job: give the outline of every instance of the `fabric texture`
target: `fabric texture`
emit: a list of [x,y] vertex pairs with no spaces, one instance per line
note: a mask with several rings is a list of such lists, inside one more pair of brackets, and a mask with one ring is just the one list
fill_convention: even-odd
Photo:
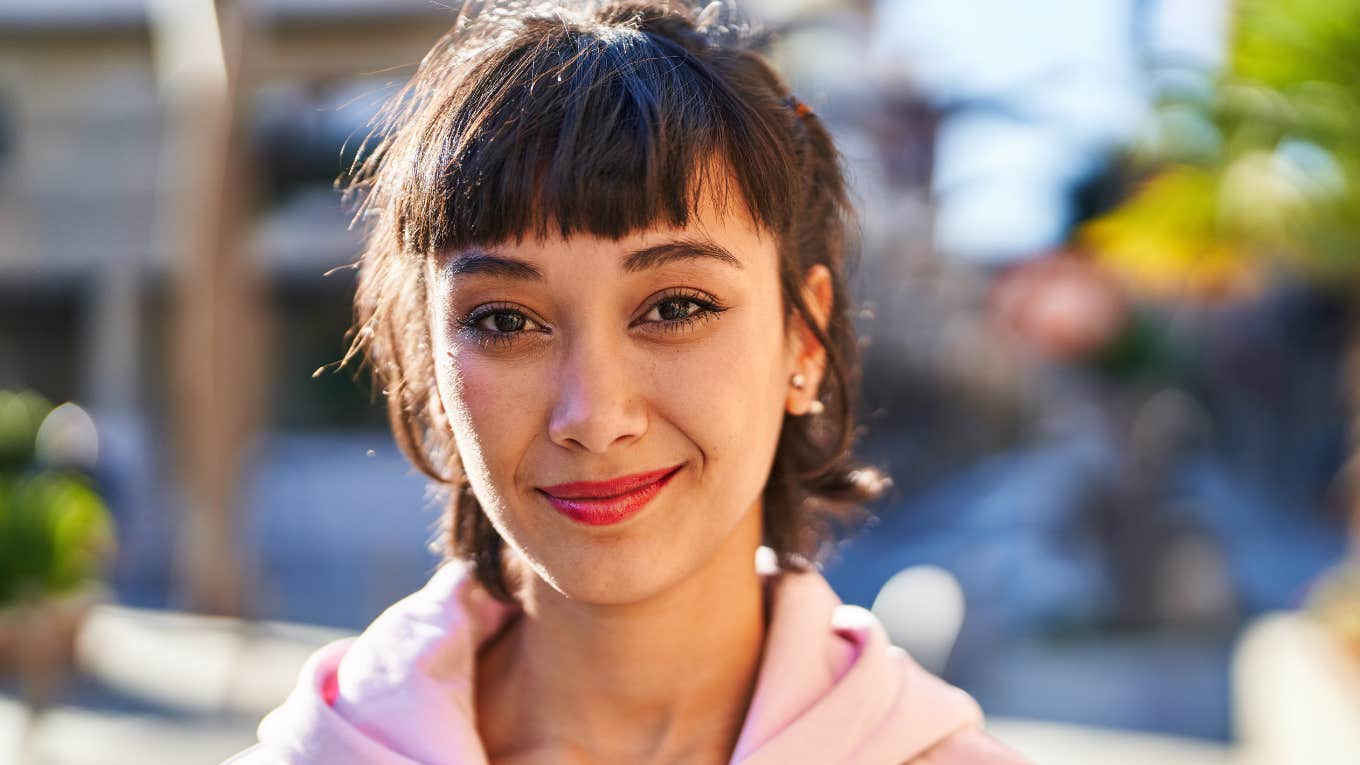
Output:
[[[982,732],[983,713],[971,697],[927,672],[899,648],[892,646],[877,619],[862,607],[843,605],[818,571],[779,574],[773,582],[771,618],[753,697],[730,765],[850,764],[861,765],[1008,765],[1026,761]],[[421,589],[391,606],[359,635],[334,641],[318,649],[306,662],[289,697],[260,721],[257,744],[227,760],[223,765],[484,765],[488,762],[474,723],[472,676],[478,647],[503,626],[514,611],[482,591],[463,564],[447,563]]]

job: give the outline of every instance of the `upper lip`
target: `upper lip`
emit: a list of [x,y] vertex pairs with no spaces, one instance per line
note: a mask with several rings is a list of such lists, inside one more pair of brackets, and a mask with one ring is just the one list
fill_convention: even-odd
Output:
[[684,463],[649,472],[632,474],[601,481],[580,481],[557,484],[538,488],[542,491],[559,499],[604,498],[625,494],[657,481],[683,466]]

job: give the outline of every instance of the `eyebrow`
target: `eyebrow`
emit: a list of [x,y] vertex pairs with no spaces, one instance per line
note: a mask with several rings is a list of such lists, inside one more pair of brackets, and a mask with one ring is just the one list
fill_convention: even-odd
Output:
[[[697,259],[720,262],[740,270],[744,268],[740,260],[728,250],[710,241],[696,240],[677,240],[634,251],[622,259],[622,268],[627,273],[637,273],[672,262]],[[451,275],[481,274],[526,281],[544,281],[543,272],[528,262],[496,253],[490,250],[472,249],[463,252],[451,260],[445,272]]]

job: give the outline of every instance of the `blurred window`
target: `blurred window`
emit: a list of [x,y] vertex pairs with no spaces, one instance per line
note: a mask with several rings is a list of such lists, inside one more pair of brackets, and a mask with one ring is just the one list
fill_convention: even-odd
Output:
[[269,204],[284,204],[296,192],[319,186],[330,186],[351,163],[369,131],[368,123],[388,91],[369,82],[314,80],[279,84],[260,89],[253,98],[250,131],[251,148],[260,159]]
[[10,281],[0,285],[0,388],[32,388],[53,401],[71,400],[79,396],[79,333],[82,318],[78,290],[74,284],[46,285]]

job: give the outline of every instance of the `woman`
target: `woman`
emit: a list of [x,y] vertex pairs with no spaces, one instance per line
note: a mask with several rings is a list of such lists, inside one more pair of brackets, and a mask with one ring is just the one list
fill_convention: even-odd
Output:
[[888,481],[850,456],[857,357],[846,290],[844,181],[830,137],[821,122],[750,48],[746,33],[718,2],[699,12],[655,2],[492,5],[461,17],[388,111],[380,143],[357,175],[370,237],[361,261],[354,353],[364,353],[383,386],[396,439],[412,462],[450,491],[443,536],[448,560],[423,589],[391,607],[359,636],[327,645],[307,661],[294,694],[259,725],[260,742],[231,763],[934,763],[1019,761],[980,731],[981,713],[972,699],[921,670],[863,609],[843,606],[808,560],[824,550],[831,527],[883,492]]

